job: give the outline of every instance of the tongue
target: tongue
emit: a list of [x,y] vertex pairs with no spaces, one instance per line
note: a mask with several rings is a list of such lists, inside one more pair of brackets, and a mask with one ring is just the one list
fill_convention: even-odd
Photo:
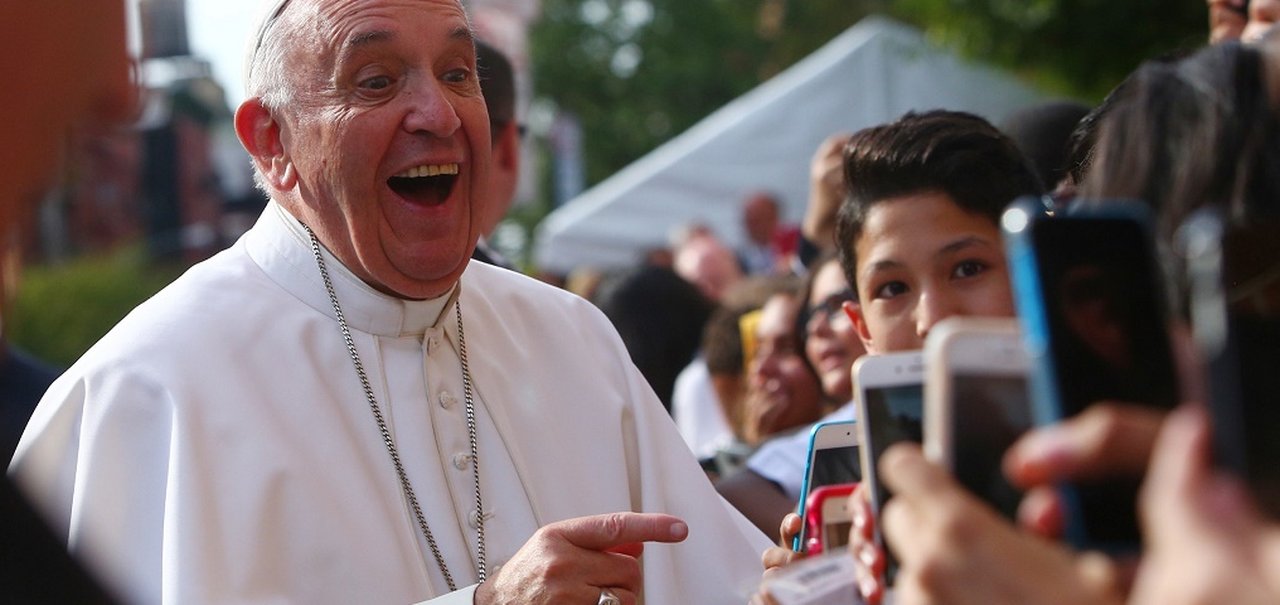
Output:
[[393,191],[410,202],[423,205],[437,205],[443,203],[447,197],[453,177],[438,176],[434,177],[402,178],[394,177],[389,180],[388,184]]

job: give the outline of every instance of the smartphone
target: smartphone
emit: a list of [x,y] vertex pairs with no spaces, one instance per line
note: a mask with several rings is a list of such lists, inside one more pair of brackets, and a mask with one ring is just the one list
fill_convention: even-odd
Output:
[[1280,219],[1227,221],[1217,210],[1204,209],[1191,216],[1179,229],[1178,240],[1185,264],[1190,315],[1194,337],[1207,371],[1208,402],[1213,433],[1213,456],[1216,465],[1237,475],[1248,484],[1261,510],[1275,518],[1280,518],[1280,438],[1280,408],[1272,401],[1280,390],[1280,236]]
[[[858,464],[858,453],[860,441],[856,422],[851,420],[820,423],[811,429],[805,476],[802,486],[798,512],[801,519],[805,519],[809,500],[813,491],[824,486],[855,483],[861,480],[861,470]],[[792,549],[802,553],[809,537],[807,527],[803,523]]]
[[924,388],[924,449],[926,456],[950,470],[961,484],[1007,518],[1014,519],[1022,497],[1021,491],[1012,486],[1005,477],[1002,462],[1006,451],[1032,424],[1027,379],[1028,362],[1015,318],[952,317],[940,322],[930,330],[926,340],[924,358],[927,376]]
[[[860,454],[863,481],[868,487],[873,512],[877,517],[891,495],[878,477],[877,466],[880,456],[890,445],[902,441],[921,443],[923,436],[923,398],[924,362],[920,351],[861,356],[853,365],[855,400],[858,415],[862,446]],[[886,555],[885,584],[893,586],[897,570],[896,558],[884,543],[877,525],[875,539]]]
[[858,484],[854,483],[842,483],[815,488],[809,495],[804,520],[807,536],[803,551],[810,556],[839,549],[847,545],[852,524],[852,514],[849,505],[849,496]]
[[[1117,401],[1171,410],[1178,402],[1178,382],[1168,334],[1166,294],[1144,205],[1122,202],[1093,202],[1088,206],[1075,205],[1056,216],[1046,215],[1041,198],[1022,198],[1002,215],[1002,226],[1024,344],[1031,363],[1029,375],[1034,421],[1044,426],[1071,417],[1098,401]],[[1068,539],[1077,547],[1117,553],[1134,552],[1141,546],[1136,513],[1136,495],[1141,476],[1062,486]]]

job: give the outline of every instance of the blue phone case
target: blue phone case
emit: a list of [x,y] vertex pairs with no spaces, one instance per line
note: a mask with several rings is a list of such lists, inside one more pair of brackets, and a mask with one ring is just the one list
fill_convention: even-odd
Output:
[[[1049,214],[1047,205],[1041,198],[1025,197],[1018,200],[1007,209],[1001,221],[1005,242],[1011,282],[1022,335],[1030,363],[1028,377],[1034,423],[1039,426],[1056,423],[1068,416],[1062,393],[1062,380],[1071,378],[1058,375],[1061,360],[1055,358],[1049,311],[1043,296],[1043,286],[1037,249],[1036,226],[1043,221],[1071,220],[1075,216],[1090,218],[1115,218],[1135,221],[1145,233],[1150,234],[1147,210],[1135,202],[1113,202],[1102,207],[1067,213],[1061,218]],[[1067,516],[1066,539],[1077,547],[1099,549],[1111,552],[1127,552],[1137,548],[1137,543],[1099,541],[1085,529],[1081,492],[1074,486],[1064,483],[1059,490],[1063,498]]]
[[[815,453],[814,449],[816,436],[822,427],[837,425],[856,425],[856,421],[852,420],[819,422],[810,430],[806,460],[806,466],[797,513],[801,519],[805,519],[807,498],[810,492],[810,480],[812,476]],[[793,540],[792,549],[799,553],[805,537],[805,528],[803,522],[801,528]]]

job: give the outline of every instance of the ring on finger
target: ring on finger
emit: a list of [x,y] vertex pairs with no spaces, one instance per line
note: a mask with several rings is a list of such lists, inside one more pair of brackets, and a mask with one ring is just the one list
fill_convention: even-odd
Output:
[[617,595],[609,588],[602,588],[600,594],[597,605],[621,605],[621,601]]

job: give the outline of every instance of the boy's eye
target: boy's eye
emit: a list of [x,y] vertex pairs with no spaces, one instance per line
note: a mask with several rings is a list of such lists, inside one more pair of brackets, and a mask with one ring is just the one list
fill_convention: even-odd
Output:
[[986,271],[987,267],[986,263],[975,260],[966,260],[957,264],[953,270],[953,277],[958,278],[964,278],[971,277]]
[[904,282],[898,281],[891,281],[874,288],[874,298],[881,299],[891,299],[904,293],[908,290]]

